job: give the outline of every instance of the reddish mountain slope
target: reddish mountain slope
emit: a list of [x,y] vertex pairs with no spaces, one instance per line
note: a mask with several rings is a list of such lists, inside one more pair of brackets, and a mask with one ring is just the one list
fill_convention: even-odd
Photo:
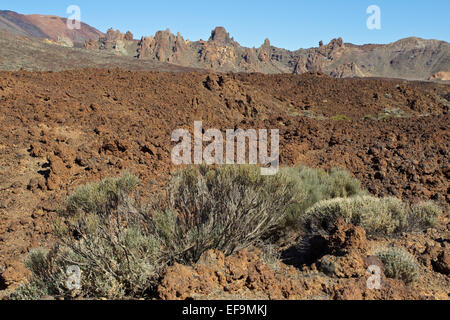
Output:
[[69,38],[72,42],[83,42],[92,39],[97,39],[103,35],[103,33],[96,29],[84,23],[81,23],[81,29],[77,30],[70,30],[67,26],[67,19],[58,16],[36,15],[24,15],[9,11],[0,11],[0,30],[2,30],[13,34],[31,37],[46,38],[54,40],[58,40],[59,37]]

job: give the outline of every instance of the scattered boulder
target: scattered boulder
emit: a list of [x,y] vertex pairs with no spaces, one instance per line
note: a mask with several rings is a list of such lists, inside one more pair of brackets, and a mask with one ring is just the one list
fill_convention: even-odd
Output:
[[434,270],[438,272],[448,276],[450,273],[450,254],[448,249],[444,250],[443,249],[439,255],[438,255],[437,259],[432,262]]

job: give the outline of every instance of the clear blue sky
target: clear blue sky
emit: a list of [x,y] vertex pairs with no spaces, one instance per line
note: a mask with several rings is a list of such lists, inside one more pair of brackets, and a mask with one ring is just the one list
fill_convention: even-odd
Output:
[[[389,43],[405,37],[416,36],[428,39],[438,39],[450,42],[450,0],[310,0],[226,0],[220,1],[208,0],[174,0],[170,1],[158,0],[123,0],[119,1],[91,0],[54,0],[22,0],[16,1],[2,0],[0,8],[27,14],[36,13],[57,15],[67,17],[66,8],[70,5],[78,5],[81,9],[81,20],[105,32],[110,26],[123,32],[130,30],[138,39],[143,35],[152,35],[158,30],[169,28],[173,33],[180,32],[187,40],[209,39],[210,31],[216,26],[224,26],[241,45],[252,47],[259,47],[267,36],[273,45],[293,50],[317,45],[319,40],[326,42],[336,37],[342,37],[344,41],[357,44],[370,43]],[[367,30],[366,21],[369,16],[366,12],[367,7],[374,4],[381,8],[381,30]]]

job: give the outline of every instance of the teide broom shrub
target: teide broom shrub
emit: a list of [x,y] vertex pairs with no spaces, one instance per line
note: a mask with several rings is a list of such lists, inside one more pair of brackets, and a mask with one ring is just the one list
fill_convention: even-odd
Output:
[[165,243],[167,251],[174,256],[174,260],[189,261],[197,261],[204,252],[210,249],[217,249],[227,254],[231,254],[236,250],[252,245],[262,237],[278,226],[285,217],[291,205],[297,200],[301,193],[298,184],[288,177],[282,174],[271,176],[261,176],[259,167],[250,166],[224,166],[216,168],[201,166],[186,169],[175,174],[168,189],[168,206],[157,213],[154,220],[157,224],[155,230],[161,238],[166,239]]
[[[137,178],[127,173],[117,178],[109,178],[102,181],[77,188],[67,199],[60,211],[62,218],[55,227],[57,242],[53,249],[46,251],[32,251],[25,265],[33,272],[29,283],[22,286],[10,296],[14,299],[40,299],[43,295],[62,296],[70,298],[74,294],[89,298],[100,298],[119,299],[147,297],[154,286],[161,270],[164,266],[159,248],[161,243],[150,231],[144,218],[146,214],[131,196],[132,189],[137,186]],[[66,272],[71,265],[81,268],[81,289],[73,291],[66,283],[70,275]]]

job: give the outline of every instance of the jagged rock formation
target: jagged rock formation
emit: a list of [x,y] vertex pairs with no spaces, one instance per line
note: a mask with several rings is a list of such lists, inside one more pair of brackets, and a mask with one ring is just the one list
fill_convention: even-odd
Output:
[[186,42],[180,34],[173,35],[168,28],[166,31],[158,31],[154,37],[143,37],[138,44],[138,58],[143,59],[152,58],[159,61],[173,63],[183,65],[189,65],[185,59],[188,49]]
[[157,32],[154,36],[144,37],[140,40],[132,40],[131,34],[124,35],[117,31],[109,30],[105,38],[101,38],[97,41],[89,41],[85,44],[86,49],[111,50],[119,54],[136,57],[143,60],[150,59],[184,66],[207,69],[223,72],[241,72],[286,73],[301,74],[307,72],[322,72],[337,78],[370,76],[381,77],[390,77],[412,79],[447,79],[446,74],[450,69],[450,46],[447,42],[434,40],[425,40],[417,38],[410,38],[386,45],[366,45],[360,46],[344,43],[342,38],[333,39],[327,44],[321,43],[318,48],[302,49],[295,51],[290,51],[272,46],[268,38],[259,48],[246,48],[237,43],[223,27],[217,27],[212,31],[208,41],[201,40],[193,42],[185,40],[178,32],[176,36],[168,30]]
[[116,30],[109,28],[105,36],[101,37],[98,40],[90,39],[84,42],[84,48],[88,50],[96,50],[109,51],[114,53],[118,55],[127,56],[135,56],[137,49],[137,41],[133,39],[133,34],[129,31],[123,35],[120,30]]
[[319,47],[292,51],[272,46],[268,38],[259,48],[247,48],[242,46],[231,37],[224,27],[218,27],[213,30],[208,40],[186,41],[180,33],[174,34],[169,30],[159,31],[153,36],[143,37],[139,40],[135,40],[131,31],[123,34],[118,30],[109,29],[105,34],[85,24],[78,30],[69,30],[66,26],[67,19],[53,16],[31,15],[22,15],[9,11],[0,11],[0,29],[12,34],[30,37],[47,38],[59,45],[80,47],[75,43],[84,42],[84,48],[91,51],[109,52],[119,56],[174,64],[178,66],[212,70],[222,72],[256,72],[272,74],[279,73],[301,74],[307,72],[321,72],[338,78],[351,77],[383,77],[428,80],[449,80],[450,64],[450,44],[444,41],[409,38],[385,45],[365,45],[359,46],[344,42],[342,38],[333,39],[327,44],[319,41]]

